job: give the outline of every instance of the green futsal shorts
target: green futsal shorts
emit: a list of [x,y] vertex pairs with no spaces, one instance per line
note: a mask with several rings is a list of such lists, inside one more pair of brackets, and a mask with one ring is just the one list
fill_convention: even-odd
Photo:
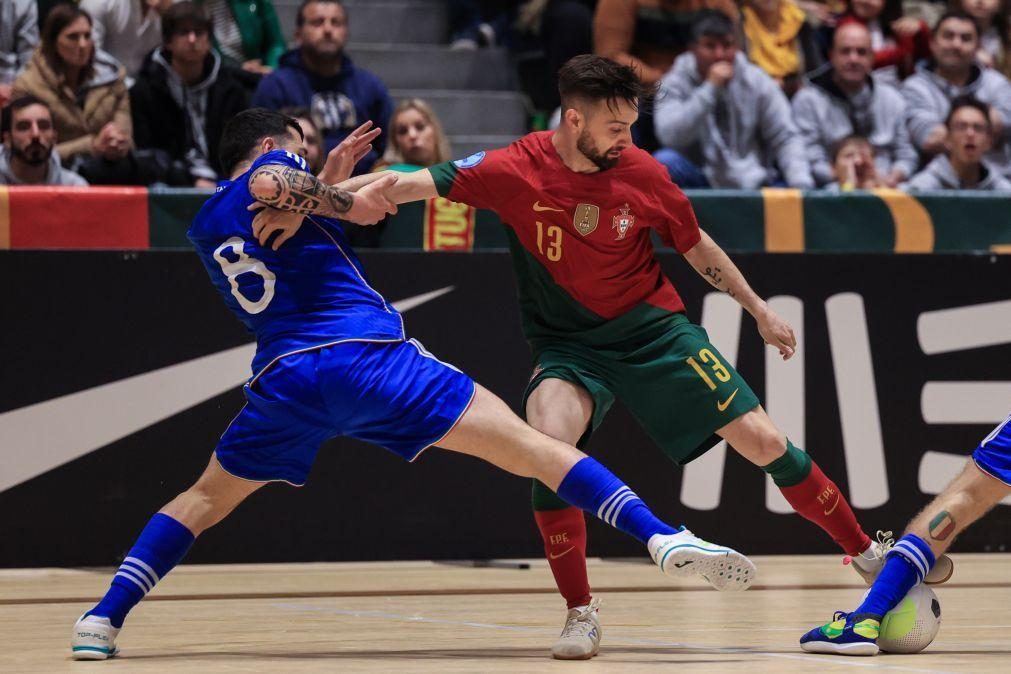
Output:
[[680,466],[702,455],[719,441],[716,431],[759,405],[759,400],[745,381],[710,342],[705,329],[692,323],[682,314],[669,314],[659,321],[651,321],[644,330],[630,331],[623,325],[620,337],[604,345],[589,345],[556,336],[533,341],[534,372],[524,394],[523,409],[530,394],[544,379],[555,378],[573,382],[589,392],[595,403],[589,430],[579,444],[584,443],[602,421],[616,398],[622,402],[667,456]]

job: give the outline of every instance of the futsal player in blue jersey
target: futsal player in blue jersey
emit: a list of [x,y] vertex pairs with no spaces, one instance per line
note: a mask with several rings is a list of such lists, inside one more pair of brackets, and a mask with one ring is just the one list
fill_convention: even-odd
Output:
[[974,451],[961,473],[922,511],[910,522],[906,533],[887,554],[885,564],[860,606],[850,613],[836,612],[833,621],[806,633],[800,640],[801,648],[807,652],[847,655],[875,655],[879,652],[877,641],[883,616],[899,604],[906,594],[928,574],[939,557],[949,548],[958,534],[979,519],[1004,498],[1011,494],[1011,416],[989,434]]
[[[754,577],[754,565],[737,551],[701,540],[682,527],[679,531],[658,520],[636,494],[594,459],[525,425],[502,401],[455,368],[436,359],[406,335],[399,313],[370,285],[360,263],[348,244],[337,218],[370,224],[396,208],[384,193],[397,181],[392,174],[352,193],[323,182],[308,173],[301,131],[296,121],[273,111],[254,109],[239,114],[227,124],[220,145],[221,162],[230,180],[222,182],[194,219],[188,234],[224,302],[258,338],[252,377],[244,387],[246,404],[223,433],[206,469],[197,482],[153,516],[115,574],[107,594],[74,625],[71,654],[77,659],[104,659],[117,653],[115,640],[128,612],[182,559],[200,533],[220,521],[250,494],[271,481],[303,485],[319,445],[329,437],[346,436],[369,441],[412,461],[431,445],[478,457],[516,475],[537,478],[564,499],[642,541],[664,573],[675,576],[700,575],[718,589],[746,589]],[[263,206],[297,215],[302,226],[278,234],[291,239],[283,247],[271,232],[258,231],[255,209]],[[362,153],[365,137],[348,141],[345,159]]]

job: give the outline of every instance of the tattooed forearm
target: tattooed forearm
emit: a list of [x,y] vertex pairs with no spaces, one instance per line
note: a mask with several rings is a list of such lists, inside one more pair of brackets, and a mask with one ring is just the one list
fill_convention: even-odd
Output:
[[309,173],[283,165],[267,165],[259,168],[250,176],[248,184],[250,192],[258,201],[274,208],[305,215],[316,214],[329,217],[338,217],[346,213],[351,208],[354,196],[343,189],[327,185]]
[[735,292],[728,286],[730,284],[724,285],[724,281],[720,267],[711,266],[707,266],[702,274],[707,278],[708,282],[716,288],[724,291],[732,297],[735,297]]

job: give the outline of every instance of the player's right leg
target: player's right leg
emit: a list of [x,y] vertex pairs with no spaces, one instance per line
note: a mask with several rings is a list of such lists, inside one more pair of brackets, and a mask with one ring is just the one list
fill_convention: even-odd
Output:
[[[561,634],[552,647],[552,655],[557,659],[588,659],[597,654],[602,634],[597,609],[591,598],[586,561],[587,534],[584,514],[580,509],[565,502],[536,479],[532,491],[532,504],[536,522],[544,543],[545,554],[559,590],[566,601],[567,613]],[[532,383],[534,387],[526,399],[525,410],[527,423],[542,433],[570,445],[577,445],[586,432],[594,413],[594,399],[585,388],[571,381],[554,377],[548,377]]]
[[72,639],[72,658],[80,660],[106,659],[117,654],[115,640],[128,612],[183,558],[199,534],[220,521],[248,496],[265,483],[240,479],[224,471],[213,456],[208,466],[194,485],[176,497],[152,517],[114,575],[109,590],[98,604],[84,614],[75,624]]
[[754,566],[746,557],[731,549],[701,540],[685,529],[677,530],[657,519],[642,500],[606,468],[574,447],[544,435],[523,422],[499,398],[476,384],[476,391],[471,405],[452,430],[437,443],[440,447],[478,457],[516,475],[536,478],[554,491],[564,500],[594,515],[645,544],[654,560],[665,574],[675,576],[700,575],[718,589],[747,589],[754,577]]
[[801,649],[811,652],[852,655],[872,655],[877,653],[876,638],[880,622],[885,614],[896,606],[911,589],[925,578],[938,558],[945,553],[959,533],[979,519],[1011,492],[1011,417],[980,444],[960,474],[922,511],[910,522],[907,532],[887,555],[884,566],[861,604],[853,612],[837,614],[837,620],[810,631],[801,638]]

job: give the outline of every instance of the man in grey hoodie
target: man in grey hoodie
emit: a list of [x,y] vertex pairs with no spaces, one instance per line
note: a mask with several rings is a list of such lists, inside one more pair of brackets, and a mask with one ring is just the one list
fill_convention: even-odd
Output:
[[683,187],[702,186],[684,179],[692,167],[700,167],[706,183],[711,187],[751,189],[784,183],[791,187],[811,189],[814,185],[802,140],[792,119],[789,103],[775,81],[738,51],[735,26],[724,14],[713,10],[702,10],[693,25],[690,51],[678,57],[662,80],[654,115],[656,136],[665,147],[656,153],[656,158],[667,166],[675,183]]
[[87,186],[87,182],[79,175],[62,167],[58,155],[54,150],[56,134],[49,108],[40,100],[32,96],[23,96],[13,100],[4,110],[0,124],[0,134],[3,144],[0,154],[0,184],[22,185]]
[[971,95],[989,107],[993,136],[993,148],[987,157],[1004,175],[1011,175],[1011,154],[1007,145],[1011,137],[1011,82],[996,70],[981,67],[976,61],[976,53],[979,46],[978,28],[972,17],[961,11],[952,10],[945,13],[935,25],[931,40],[932,60],[917,65],[915,73],[903,82],[902,91],[907,103],[907,123],[913,144],[928,158],[945,150],[947,131],[944,121],[949,113],[951,101],[959,96]]
[[4,105],[11,95],[11,89],[17,74],[29,61],[39,40],[38,13],[36,0],[1,0],[0,5],[0,106]]
[[905,123],[905,102],[900,93],[889,85],[872,77],[873,55],[871,36],[866,26],[856,21],[838,26],[834,35],[829,64],[812,75],[808,86],[802,88],[794,97],[792,103],[794,119],[804,140],[814,179],[820,186],[829,183],[835,178],[830,158],[833,150],[842,139],[852,135],[862,136],[870,142],[877,174],[884,186],[895,187],[914,173],[918,164],[918,155],[909,138]]
[[914,176],[905,187],[910,190],[941,190],[954,189],[1011,191],[1011,182],[982,157],[991,147],[993,129],[988,106],[970,96],[961,96],[953,101],[945,124],[947,130],[945,144],[947,152],[938,155],[919,173]]

